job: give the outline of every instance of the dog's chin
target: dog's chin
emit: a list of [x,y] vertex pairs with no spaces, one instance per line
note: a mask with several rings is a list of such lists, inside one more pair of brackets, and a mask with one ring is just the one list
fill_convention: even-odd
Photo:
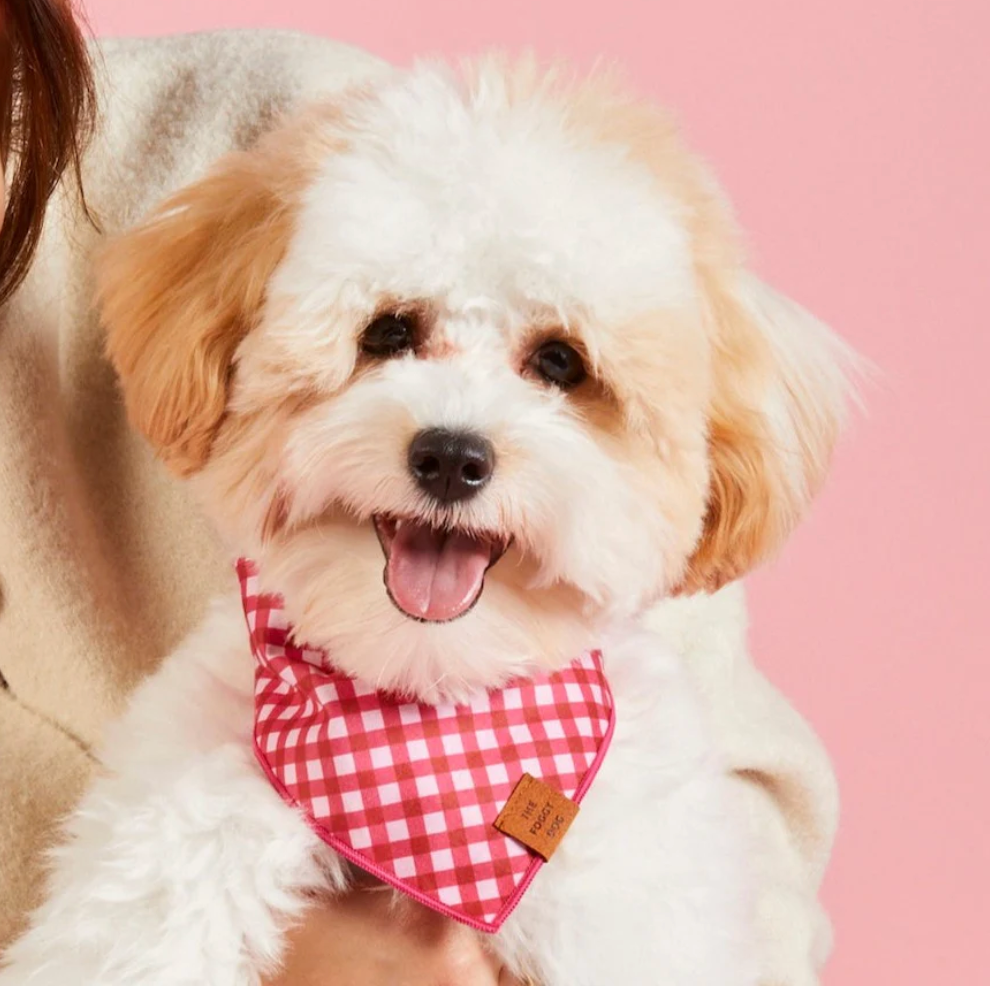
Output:
[[[556,669],[592,645],[599,623],[587,616],[587,602],[580,592],[566,584],[540,585],[539,567],[520,545],[499,538],[432,531],[415,521],[411,526],[386,515],[374,523],[337,513],[319,524],[273,541],[259,558],[262,586],[281,593],[298,642],[324,649],[338,667],[380,689],[410,694],[429,701],[467,698],[482,689],[501,686],[515,678]],[[408,570],[397,561],[397,543],[424,546],[423,560],[466,557],[472,564],[455,568],[471,577],[463,592],[441,609],[431,590],[429,605],[398,605],[409,600],[400,583],[388,577]],[[407,568],[415,576],[419,565]]]
[[395,608],[414,621],[436,624],[458,620],[473,610],[481,597],[488,571],[500,560],[511,543],[511,537],[502,537],[488,533],[444,528],[421,519],[413,519],[382,513],[372,519],[384,557],[383,586]]

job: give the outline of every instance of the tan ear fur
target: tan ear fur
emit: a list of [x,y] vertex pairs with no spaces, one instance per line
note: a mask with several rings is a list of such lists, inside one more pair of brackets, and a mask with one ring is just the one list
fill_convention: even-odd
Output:
[[142,225],[110,242],[99,258],[97,273],[98,301],[107,336],[106,351],[121,379],[128,418],[146,436],[173,471],[186,476],[203,467],[225,412],[231,364],[236,348],[256,322],[264,301],[267,282],[287,250],[300,192],[321,159],[333,146],[328,128],[336,118],[332,108],[322,108],[265,137],[253,150],[228,155],[203,179],[171,197]]
[[712,591],[735,579],[775,553],[802,516],[824,480],[851,389],[845,373],[856,364],[854,356],[824,325],[799,307],[748,275],[741,273],[730,288],[709,288],[709,300],[714,331],[713,388],[709,417],[710,491],[702,537],[689,563],[680,592]]

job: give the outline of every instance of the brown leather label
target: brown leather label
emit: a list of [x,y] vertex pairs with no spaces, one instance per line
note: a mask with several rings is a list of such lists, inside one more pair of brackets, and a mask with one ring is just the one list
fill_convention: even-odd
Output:
[[524,773],[494,823],[495,828],[533,850],[545,860],[550,859],[579,811],[578,805],[552,787]]

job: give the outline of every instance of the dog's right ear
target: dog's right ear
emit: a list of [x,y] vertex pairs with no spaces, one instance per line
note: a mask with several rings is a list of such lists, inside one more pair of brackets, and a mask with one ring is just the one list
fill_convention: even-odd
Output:
[[129,420],[147,437],[173,472],[187,476],[204,466],[225,412],[232,361],[238,344],[257,322],[270,277],[287,250],[300,194],[320,157],[331,148],[325,120],[303,119],[268,135],[252,150],[228,155],[203,179],[171,197],[141,226],[113,240],[99,256],[97,271],[98,304],[107,334],[106,351],[120,378]]

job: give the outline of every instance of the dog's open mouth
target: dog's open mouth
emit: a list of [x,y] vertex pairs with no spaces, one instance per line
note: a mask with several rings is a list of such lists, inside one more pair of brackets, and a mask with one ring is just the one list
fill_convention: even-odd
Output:
[[426,622],[448,622],[465,614],[474,606],[482,592],[486,572],[505,552],[510,541],[492,536],[437,528],[424,521],[376,515],[374,525],[386,559],[384,583],[390,598],[398,609],[409,617]]

